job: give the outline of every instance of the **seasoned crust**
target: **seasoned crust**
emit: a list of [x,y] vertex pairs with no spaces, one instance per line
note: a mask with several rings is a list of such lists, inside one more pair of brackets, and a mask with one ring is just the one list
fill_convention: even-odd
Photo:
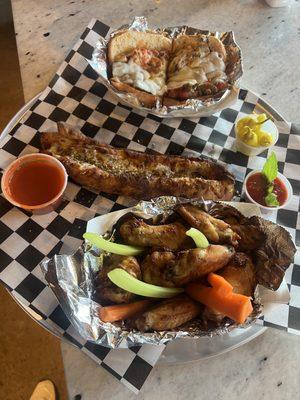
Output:
[[41,134],[41,146],[43,151],[59,159],[64,165],[69,175],[75,182],[94,190],[114,194],[119,194],[139,199],[147,199],[164,195],[171,195],[189,198],[199,198],[221,200],[230,200],[234,193],[234,178],[223,166],[210,159],[154,154],[148,154],[125,149],[118,149],[108,145],[102,144],[75,131],[62,123],[58,123],[58,132],[46,132]]
[[116,81],[113,77],[110,81],[113,86],[120,91],[123,92],[134,94],[141,104],[146,107],[151,108],[155,107],[155,106],[158,100],[159,102],[160,97],[158,96],[153,95],[144,91],[134,88],[134,87],[124,83]]

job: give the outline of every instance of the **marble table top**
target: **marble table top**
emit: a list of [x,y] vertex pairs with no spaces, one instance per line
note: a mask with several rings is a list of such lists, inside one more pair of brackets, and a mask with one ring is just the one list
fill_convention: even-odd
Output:
[[224,31],[231,30],[235,31],[236,39],[243,51],[244,67],[243,85],[260,95],[282,114],[289,121],[300,122],[298,105],[300,92],[299,62],[300,16],[300,2],[295,1],[291,7],[279,8],[271,8],[265,4],[263,0],[221,0],[185,0],[183,8],[181,0],[130,0],[119,0],[111,2],[104,0],[53,0],[49,2],[32,0],[12,0],[15,26],[25,98],[27,101],[45,87],[64,58],[92,17],[97,17],[109,25],[117,27],[132,20],[135,15],[145,15],[153,26],[169,26],[186,24],[205,29]]
[[[132,20],[135,15],[145,15],[153,26],[166,26],[186,24],[205,29],[224,31],[232,29],[243,52],[245,73],[241,81],[243,85],[259,94],[289,121],[300,122],[299,110],[300,78],[298,66],[300,62],[299,42],[300,36],[300,2],[294,1],[289,8],[270,8],[261,0],[245,0],[238,2],[234,0],[161,0],[118,0],[114,1],[96,0],[55,0],[47,1],[25,0],[12,0],[16,33],[25,100],[29,100],[46,86],[56,70],[91,18],[96,17],[109,25],[117,27]],[[300,337],[269,329],[264,334],[240,348],[218,357],[190,364],[155,367],[137,398],[146,400],[183,399],[207,398],[211,400],[263,399],[288,400],[298,397],[300,362]],[[98,366],[83,353],[67,344],[62,343],[62,350],[70,399],[80,393],[83,400],[113,399],[118,400],[135,399],[134,395],[106,371]]]

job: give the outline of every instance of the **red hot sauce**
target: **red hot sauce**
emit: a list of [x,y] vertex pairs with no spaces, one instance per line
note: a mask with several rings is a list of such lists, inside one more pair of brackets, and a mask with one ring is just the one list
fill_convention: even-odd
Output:
[[[250,176],[247,180],[246,185],[248,192],[252,199],[263,206],[267,206],[264,199],[267,193],[267,189],[268,183],[266,177],[262,173],[258,172]],[[276,194],[279,204],[282,205],[287,201],[288,194],[287,190],[283,182],[277,176],[273,182],[274,187],[273,191],[275,195]]]

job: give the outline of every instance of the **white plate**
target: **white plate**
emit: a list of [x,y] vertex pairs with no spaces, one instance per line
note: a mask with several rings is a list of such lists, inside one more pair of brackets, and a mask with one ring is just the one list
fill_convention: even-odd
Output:
[[[235,329],[231,332],[221,336],[207,337],[203,337],[196,339],[187,338],[181,339],[168,343],[159,361],[160,364],[165,364],[186,363],[213,357],[222,354],[238,347],[250,341],[264,332],[268,328],[253,324],[249,328],[239,329]],[[88,221],[87,227],[87,231],[92,233],[103,234],[108,231],[121,216],[132,210],[129,208],[99,216]],[[227,203],[238,208],[243,207],[240,211],[247,217],[254,215],[260,215],[259,208],[251,203]],[[287,290],[286,286],[283,293]]]
[[31,107],[39,97],[40,96],[42,92],[38,94],[22,107],[12,118],[5,127],[0,135],[0,143],[4,138],[4,137],[8,135],[9,133],[20,120],[24,115]]
[[234,329],[231,333],[213,337],[205,337],[197,339],[181,339],[168,343],[159,360],[160,365],[185,363],[208,359],[226,353],[243,345],[265,332],[269,328],[257,325],[252,325],[248,328],[244,329]]
[[[232,332],[228,334],[211,338],[204,337],[199,339],[181,339],[168,344],[159,361],[160,364],[170,364],[191,362],[208,358],[214,357],[239,347],[255,338],[267,330],[267,328],[258,325],[254,325],[246,329],[236,329]],[[0,142],[7,135],[20,120],[23,116],[31,107],[40,95],[38,94],[21,108],[15,116],[8,123],[0,135]],[[15,298],[24,310],[26,312],[38,323],[53,334],[71,344],[74,344],[60,336],[59,332],[50,327],[27,307],[24,306],[19,300]],[[284,120],[275,110],[273,110],[269,105],[264,104],[268,111],[275,119]]]

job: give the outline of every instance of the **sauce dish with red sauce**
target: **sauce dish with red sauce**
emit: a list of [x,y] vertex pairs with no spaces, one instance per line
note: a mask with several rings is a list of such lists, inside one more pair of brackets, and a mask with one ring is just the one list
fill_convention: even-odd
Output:
[[280,206],[267,206],[264,199],[266,192],[268,183],[265,177],[261,171],[256,170],[249,173],[244,181],[243,190],[245,193],[248,200],[253,203],[259,206],[261,209],[269,211],[277,210],[286,206],[290,201],[292,197],[293,193],[292,188],[290,183],[285,176],[278,172],[277,176],[273,182],[274,187],[273,191],[276,195]]
[[4,197],[12,204],[16,206],[34,213],[43,214],[52,211],[59,206],[67,184],[68,177],[65,169],[61,162],[53,157],[45,154],[31,154],[20,157],[7,167],[2,177],[1,186]]

